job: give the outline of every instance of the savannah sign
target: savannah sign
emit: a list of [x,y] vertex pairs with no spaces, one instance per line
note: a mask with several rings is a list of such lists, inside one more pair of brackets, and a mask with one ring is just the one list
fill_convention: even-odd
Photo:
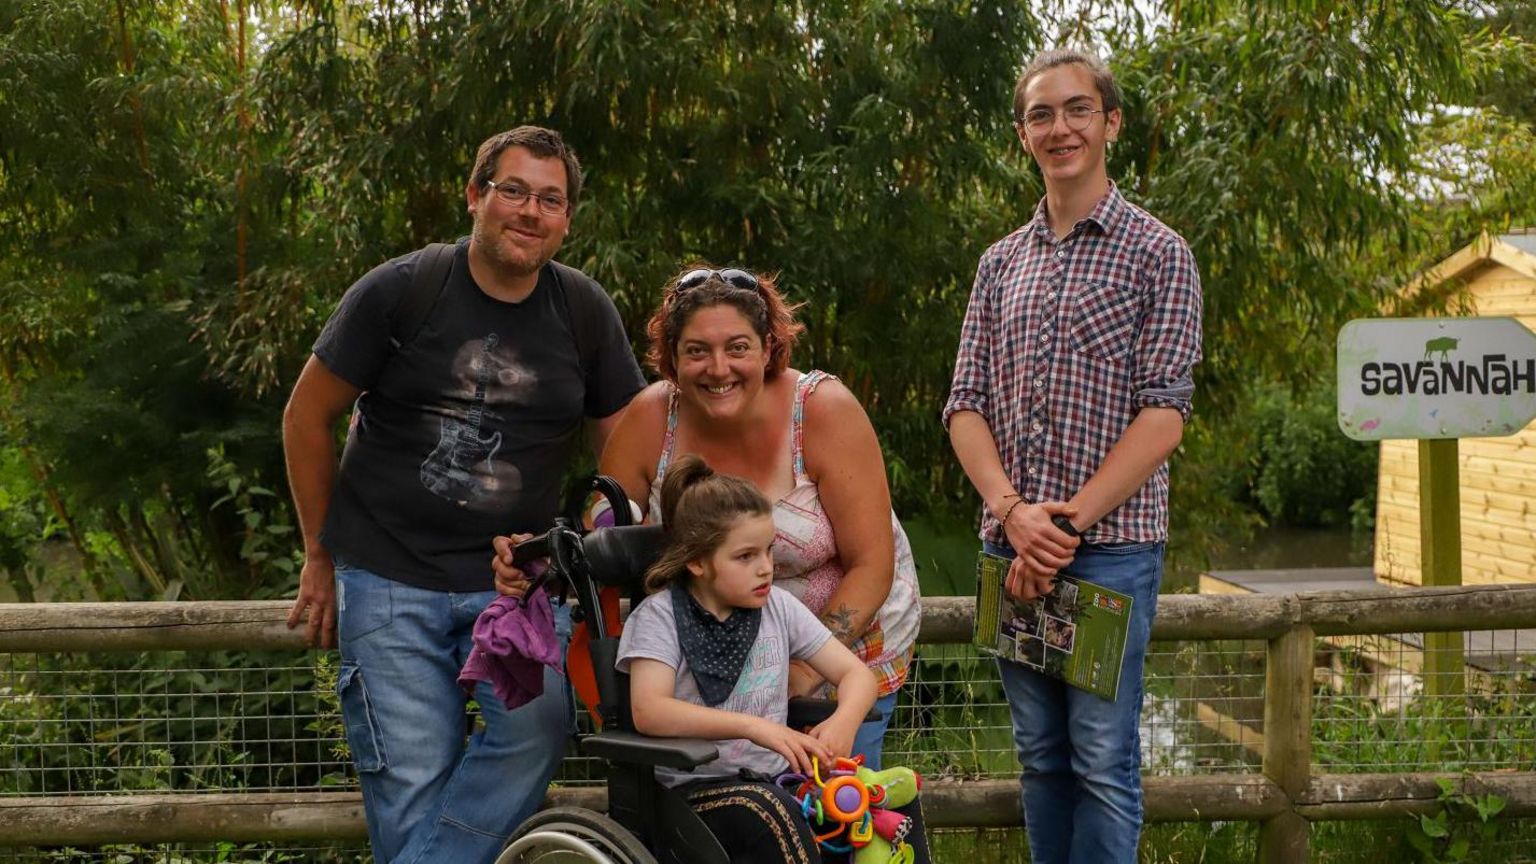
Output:
[[1514,434],[1536,417],[1536,336],[1515,318],[1369,319],[1354,320],[1341,329],[1337,340],[1338,422],[1345,435],[1358,440],[1494,437]]

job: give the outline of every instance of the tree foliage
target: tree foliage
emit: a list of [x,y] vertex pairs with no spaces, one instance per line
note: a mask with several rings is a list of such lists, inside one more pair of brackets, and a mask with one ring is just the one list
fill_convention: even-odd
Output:
[[[903,512],[975,507],[937,420],[975,262],[985,247],[1028,218],[1041,189],[1009,126],[1011,84],[1023,60],[1042,45],[1070,39],[1107,48],[1127,96],[1125,130],[1110,156],[1123,190],[1191,240],[1206,284],[1206,346],[1197,414],[1175,473],[1176,527],[1185,548],[1202,548],[1244,518],[1228,491],[1253,436],[1253,387],[1320,374],[1339,323],[1378,304],[1408,269],[1450,249],[1447,236],[1516,217],[1529,119],[1491,112],[1445,116],[1443,106],[1476,104],[1495,76],[1518,68],[1519,47],[1452,3],[1367,1],[1294,3],[1179,0],[1147,17],[1136,4],[920,0],[694,4],[584,0],[352,2],[0,0],[0,424],[49,496],[51,520],[88,552],[97,531],[116,577],[93,590],[120,596],[184,589],[211,596],[282,588],[269,549],[252,564],[250,522],[283,527],[281,495],[233,497],[227,483],[263,490],[281,476],[277,412],[313,336],[347,284],[382,259],[468,230],[462,194],[476,144],[492,132],[524,122],[561,128],[588,166],[589,182],[562,257],[605,283],[637,340],[664,278],[696,258],[778,271],[810,327],[794,362],[841,374],[873,415]],[[1426,156],[1472,146],[1489,170],[1458,182],[1454,208],[1425,204]]]
[[1256,446],[1251,460],[1252,472],[1246,481],[1247,491],[1265,517],[1273,523],[1304,527],[1350,527],[1355,512],[1370,511],[1375,499],[1376,468],[1375,447],[1351,440],[1338,433],[1335,388],[1328,385],[1314,387],[1298,396],[1283,388],[1273,388],[1258,395],[1255,414],[1259,420]]

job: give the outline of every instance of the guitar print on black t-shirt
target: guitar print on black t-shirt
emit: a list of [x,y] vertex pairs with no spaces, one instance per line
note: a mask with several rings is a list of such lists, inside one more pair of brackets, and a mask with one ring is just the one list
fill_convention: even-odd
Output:
[[436,495],[463,506],[480,503],[492,496],[494,489],[492,479],[495,469],[492,462],[502,443],[502,434],[498,431],[482,438],[481,431],[488,382],[492,376],[495,363],[492,354],[499,342],[499,337],[494,333],[486,336],[477,359],[476,387],[471,408],[464,420],[453,417],[442,417],[439,441],[420,467],[420,478],[423,486]]

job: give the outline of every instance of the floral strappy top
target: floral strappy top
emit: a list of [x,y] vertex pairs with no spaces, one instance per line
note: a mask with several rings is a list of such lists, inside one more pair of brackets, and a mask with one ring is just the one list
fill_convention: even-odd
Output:
[[[798,598],[819,617],[844,575],[832,526],[821,503],[817,484],[808,477],[805,469],[803,431],[804,401],[821,381],[834,377],[820,370],[803,373],[797,382],[792,413],[792,458],[795,486],[774,505],[773,518],[776,526],[774,583]],[[895,570],[889,595],[865,634],[852,647],[853,652],[876,673],[881,697],[897,690],[907,677],[920,624],[920,600],[914,560],[908,539],[893,511],[891,518],[895,545]],[[673,454],[677,421],[678,392],[674,386],[670,392],[666,427],[649,502],[648,512],[654,521],[660,521],[660,485]]]

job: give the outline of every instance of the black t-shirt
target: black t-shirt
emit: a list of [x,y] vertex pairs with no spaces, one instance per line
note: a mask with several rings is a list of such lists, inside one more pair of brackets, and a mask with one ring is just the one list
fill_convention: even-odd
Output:
[[[420,253],[406,255],[365,275],[348,290],[312,348],[315,355],[334,375],[365,391],[357,402],[322,535],[324,547],[346,561],[396,581],[435,590],[476,591],[493,587],[491,538],[496,534],[545,531],[558,513],[562,476],[581,438],[584,417],[605,417],[622,408],[645,385],[613,302],[594,281],[568,269],[558,282],[546,265],[533,292],[520,303],[500,302],[481,291],[469,273],[466,241],[458,243],[444,290],[419,333],[396,353],[390,348],[391,314],[409,287]],[[583,371],[570,314],[582,308],[602,316],[582,332],[601,336],[588,350],[592,367]],[[568,302],[562,291],[593,292],[588,303]]]

